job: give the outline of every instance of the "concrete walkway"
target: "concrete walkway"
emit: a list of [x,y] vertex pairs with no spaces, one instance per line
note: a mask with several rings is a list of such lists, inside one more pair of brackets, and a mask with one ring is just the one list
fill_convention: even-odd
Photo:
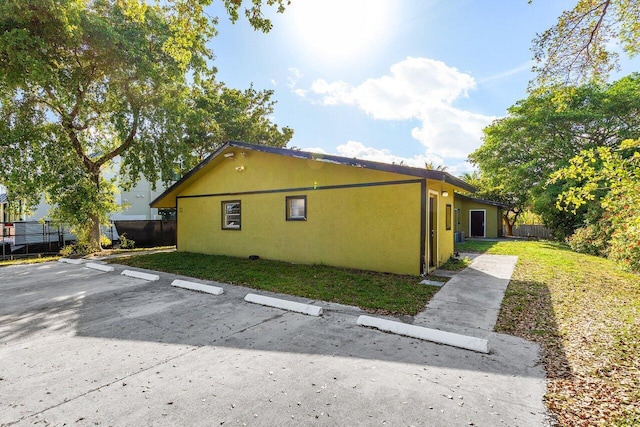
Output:
[[504,293],[513,273],[517,260],[517,256],[462,254],[463,259],[466,255],[473,260],[470,266],[454,275],[431,300],[424,311],[415,316],[412,322],[416,325],[483,338],[488,338],[496,323]]

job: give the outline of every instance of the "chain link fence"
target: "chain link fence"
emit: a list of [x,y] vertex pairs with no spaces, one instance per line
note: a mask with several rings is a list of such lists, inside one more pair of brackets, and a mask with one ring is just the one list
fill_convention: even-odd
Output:
[[[61,225],[54,225],[49,221],[22,221],[10,223],[0,223],[0,227],[2,231],[2,236],[0,242],[0,260],[4,260],[32,256],[57,254],[62,247],[75,242],[76,236],[71,233],[69,227]],[[112,242],[118,239],[118,235],[114,226],[103,228],[102,233],[108,237]]]

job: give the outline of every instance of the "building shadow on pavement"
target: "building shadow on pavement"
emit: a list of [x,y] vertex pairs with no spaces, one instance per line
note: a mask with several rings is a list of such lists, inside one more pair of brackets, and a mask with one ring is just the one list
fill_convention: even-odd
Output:
[[[10,296],[5,288],[5,302],[0,307],[0,342],[9,345],[22,339],[58,334],[113,340],[138,341],[194,346],[225,347],[258,351],[312,354],[407,363],[528,377],[545,378],[540,366],[540,351],[536,344],[514,336],[490,333],[491,354],[482,354],[357,326],[356,317],[366,313],[356,308],[329,303],[320,303],[325,309],[323,317],[313,317],[248,303],[242,299],[251,289],[227,285],[222,296],[214,296],[171,287],[170,283],[176,276],[165,274],[159,282],[147,282],[137,279],[126,279],[118,275],[91,273],[92,278],[78,284],[54,281],[38,288],[15,288]],[[553,344],[556,366],[549,372],[554,375],[569,375],[561,369],[567,366],[552,312],[534,314],[518,313],[518,324],[531,326],[525,335],[521,327],[516,331],[512,325],[499,324],[500,332],[519,335],[526,339],[541,342],[541,337]],[[517,294],[528,288],[539,289],[540,284],[516,283],[507,291]],[[549,294],[542,293],[541,306],[548,306]],[[301,298],[287,296],[288,299],[309,302]],[[102,286],[96,277],[108,282]],[[543,326],[536,326],[537,322],[544,322]]]

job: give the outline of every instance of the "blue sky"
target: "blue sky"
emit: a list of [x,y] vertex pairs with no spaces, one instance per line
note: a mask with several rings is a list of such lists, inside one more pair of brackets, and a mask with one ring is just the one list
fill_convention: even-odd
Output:
[[[231,25],[218,3],[208,13],[220,17],[219,34],[209,43],[216,56],[214,64],[218,69],[218,79],[235,88],[244,89],[252,83],[256,89],[273,89],[277,105],[273,119],[278,125],[292,127],[296,133],[288,146],[350,157],[423,166],[426,161],[447,166],[449,171],[457,175],[473,170],[466,160],[468,154],[481,145],[482,128],[496,118],[504,116],[507,108],[526,96],[526,87],[531,77],[531,40],[554,24],[562,11],[574,7],[574,0],[504,0],[294,0],[284,14],[267,13],[273,18],[274,29],[268,34],[254,31],[244,20]],[[614,78],[638,69],[640,60],[622,61],[622,70]]]

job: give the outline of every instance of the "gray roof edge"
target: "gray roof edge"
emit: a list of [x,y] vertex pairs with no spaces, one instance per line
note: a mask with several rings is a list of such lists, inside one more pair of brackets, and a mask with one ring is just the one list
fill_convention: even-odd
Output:
[[163,198],[168,194],[175,189],[205,166],[207,164],[217,157],[224,149],[231,145],[231,142],[227,142],[219,147],[212,153],[204,159],[197,165],[181,178],[169,187],[162,193],[149,203],[149,206],[153,206],[155,203]]
[[239,148],[245,148],[269,153],[320,161],[328,161],[350,166],[359,167],[430,179],[442,181],[474,193],[477,189],[463,180],[452,175],[444,171],[430,170],[420,168],[401,165],[391,164],[355,158],[349,158],[335,155],[309,152],[305,151],[273,147],[248,143],[235,141],[230,141],[229,144]]
[[509,205],[503,203],[484,199],[471,197],[463,194],[457,193],[454,195],[456,196],[481,203],[490,205],[503,208],[507,208],[508,206]]

